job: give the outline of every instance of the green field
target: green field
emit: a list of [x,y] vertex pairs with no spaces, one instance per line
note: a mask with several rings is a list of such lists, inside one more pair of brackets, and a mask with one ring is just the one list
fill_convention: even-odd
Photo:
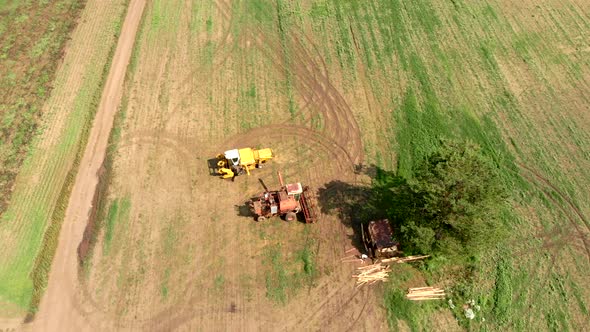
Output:
[[[414,164],[436,148],[439,137],[452,137],[470,140],[481,145],[502,171],[504,183],[510,189],[512,210],[503,212],[504,220],[511,234],[507,245],[479,259],[469,280],[455,287],[453,298],[464,300],[473,299],[482,306],[481,315],[471,323],[471,328],[529,330],[578,330],[587,324],[589,293],[583,290],[588,281],[588,253],[581,240],[588,237],[588,220],[577,215],[576,208],[583,216],[589,212],[589,176],[588,122],[590,63],[588,40],[590,7],[580,2],[541,2],[536,6],[523,4],[521,9],[509,3],[457,1],[447,2],[423,1],[383,1],[366,4],[360,1],[335,1],[331,2],[313,2],[309,10],[292,11],[293,17],[309,21],[317,38],[328,41],[322,49],[327,60],[342,68],[344,80],[352,87],[364,80],[374,94],[378,105],[389,124],[383,129],[390,141],[365,142],[366,152],[377,165],[410,179]],[[418,324],[429,320],[398,313],[399,318],[406,321],[413,330],[430,326]],[[397,297],[393,294],[385,300],[393,317],[398,310]],[[460,324],[469,325],[458,305],[455,314]],[[427,274],[434,283],[449,277]],[[413,315],[420,315],[420,306],[415,306]],[[389,144],[390,150],[382,149],[383,144]]]
[[[25,1],[18,3],[8,1],[6,5],[6,16],[2,16],[3,23],[14,25],[10,20],[18,16],[22,18],[22,24],[30,24],[30,20],[49,19],[49,27],[40,26],[40,38],[50,44],[41,43],[39,47],[27,48],[38,37],[34,32],[14,34],[18,31],[3,25],[2,32],[4,51],[2,70],[18,69],[28,65],[26,71],[12,83],[5,81],[1,84],[13,84],[16,90],[7,90],[14,94],[4,95],[7,107],[0,112],[8,129],[2,132],[9,134],[0,141],[2,151],[1,158],[9,158],[1,163],[9,170],[6,184],[10,186],[18,173],[11,196],[2,188],[3,199],[11,200],[5,211],[0,208],[0,246],[3,253],[0,257],[0,303],[6,304],[8,313],[22,311],[35,310],[47,282],[47,277],[56,246],[61,223],[69,197],[69,192],[77,171],[77,163],[83,150],[91,121],[102,91],[102,83],[108,70],[109,54],[112,54],[125,7],[126,1],[114,1],[91,22],[71,35],[74,40],[91,37],[98,47],[89,51],[82,45],[70,47],[61,67],[51,82],[46,81],[51,78],[61,57],[61,48],[70,33],[69,27],[76,23],[75,8],[81,4],[76,1],[63,1],[52,3]],[[21,62],[15,62],[13,58],[26,49],[32,52],[18,57]],[[55,11],[68,19],[60,23],[58,15],[52,16]],[[26,91],[37,89],[33,96]],[[83,71],[73,72],[81,67]],[[35,64],[43,64],[40,69]]]
[[[261,26],[274,19],[277,40],[295,33],[311,49],[318,49],[333,80],[339,80],[360,124],[367,162],[411,179],[413,166],[436,149],[440,137],[463,139],[478,143],[501,171],[503,182],[510,192],[510,209],[501,212],[504,224],[511,232],[505,244],[477,260],[469,277],[453,288],[455,303],[472,299],[482,307],[477,319],[470,322],[464,318],[460,303],[453,312],[461,325],[476,329],[545,330],[579,330],[587,324],[590,294],[583,286],[588,284],[589,252],[587,247],[590,224],[586,216],[590,210],[590,180],[589,117],[587,112],[590,106],[590,5],[581,1],[550,1],[515,3],[492,1],[375,1],[352,1],[308,1],[301,3],[278,1],[271,6],[264,2],[236,7]],[[396,314],[399,299],[393,289],[385,302],[392,316],[407,321],[412,330],[427,328],[432,310],[421,309],[419,305],[404,305],[405,314]],[[286,61],[299,61],[289,53],[296,46],[288,36],[284,45]],[[432,284],[452,278],[425,271],[425,276]],[[364,102],[357,92],[363,90],[370,96]],[[377,113],[378,121],[366,114],[371,110]],[[287,86],[294,85],[286,74]]]
[[[475,142],[494,163],[509,194],[507,207],[498,212],[507,231],[502,243],[469,261],[469,270],[454,274],[443,259],[435,256],[426,265],[396,266],[389,282],[368,290],[378,297],[390,330],[451,330],[580,331],[587,328],[590,315],[590,192],[590,2],[579,0],[504,1],[362,0],[248,1],[187,2],[161,0],[148,3],[129,70],[120,115],[116,122],[108,158],[107,193],[102,200],[95,246],[85,268],[88,291],[114,321],[159,319],[160,314],[202,308],[202,319],[226,318],[227,307],[213,307],[227,299],[286,314],[298,305],[307,308],[306,299],[323,299],[317,285],[325,285],[332,295],[353,282],[338,260],[345,246],[340,229],[350,215],[325,212],[332,224],[312,225],[255,224],[233,211],[241,199],[260,190],[256,177],[220,184],[198,167],[223,143],[273,144],[274,149],[285,154],[259,173],[271,179],[279,168],[292,180],[297,175],[319,187],[353,178],[350,168],[387,170],[411,180],[414,167],[439,147],[440,137]],[[111,0],[102,10],[89,29],[76,37],[75,50],[64,57],[64,72],[57,75],[37,134],[21,168],[17,161],[12,177],[18,173],[14,194],[0,220],[0,303],[28,311],[42,293],[80,152],[98,99],[127,0]],[[438,303],[413,303],[404,298],[406,288],[419,283],[446,287],[449,298]],[[14,138],[20,127],[10,112],[0,112],[11,145],[29,150],[28,145]],[[470,300],[479,307],[474,320],[466,320],[462,306]],[[76,65],[84,71],[73,88],[67,84],[74,74],[66,68]],[[279,317],[270,317],[266,327],[301,328],[307,325],[280,325]],[[4,139],[0,141],[0,158],[15,152]],[[46,42],[40,41],[27,53],[32,57],[41,54]],[[92,36],[95,49],[86,54],[82,39]],[[19,10],[15,1],[0,1],[5,11]],[[230,311],[247,321],[250,312],[235,310],[233,301]],[[19,86],[6,73],[1,84]],[[9,30],[0,24],[2,37]],[[43,94],[35,103],[40,110]]]
[[0,159],[0,214],[5,211],[10,200],[13,184],[28,151],[33,137],[39,126],[44,112],[42,108],[52,89],[56,69],[65,43],[75,25],[82,6],[79,1],[66,0],[50,3],[32,1],[0,1],[0,78]]

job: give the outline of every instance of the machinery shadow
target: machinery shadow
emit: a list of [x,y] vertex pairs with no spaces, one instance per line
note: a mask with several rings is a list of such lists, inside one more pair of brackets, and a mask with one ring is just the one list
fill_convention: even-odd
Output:
[[235,205],[234,207],[236,211],[238,216],[243,217],[247,217],[252,218],[252,221],[255,221],[255,214],[252,212],[248,203],[248,200],[241,205]]
[[208,159],[207,162],[209,173],[212,176],[218,176],[220,175],[216,173],[218,159],[216,158],[210,158],[212,159]]

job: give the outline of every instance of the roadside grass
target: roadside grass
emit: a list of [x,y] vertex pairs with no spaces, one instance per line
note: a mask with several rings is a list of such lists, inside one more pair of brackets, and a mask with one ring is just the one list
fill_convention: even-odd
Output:
[[111,204],[108,210],[105,221],[104,242],[104,251],[105,255],[108,255],[113,237],[115,233],[115,228],[118,224],[128,222],[129,214],[131,203],[129,197],[125,197],[121,199],[115,199]]
[[[86,66],[86,75],[74,99],[71,111],[67,116],[61,132],[54,144],[42,147],[45,130],[50,133],[52,128],[43,128],[36,137],[21,170],[22,178],[21,182],[17,182],[9,209],[3,214],[0,226],[0,237],[5,238],[13,238],[19,245],[3,249],[8,250],[1,260],[0,275],[0,297],[10,302],[15,303],[33,315],[36,310],[47,281],[47,277],[56,247],[60,227],[76,173],[78,164],[84,150],[93,114],[97,107],[113,53],[117,34],[115,22],[122,20],[126,8],[122,2],[103,14],[107,25],[95,38],[101,41],[101,45],[90,59],[92,65]],[[68,75],[58,75],[54,84],[55,88],[54,93],[64,93],[63,89],[72,89],[64,84]],[[51,97],[48,101],[50,110],[60,109]],[[51,121],[56,113],[52,113],[45,121]],[[65,63],[72,60],[66,56]],[[26,227],[21,226],[26,222]]]

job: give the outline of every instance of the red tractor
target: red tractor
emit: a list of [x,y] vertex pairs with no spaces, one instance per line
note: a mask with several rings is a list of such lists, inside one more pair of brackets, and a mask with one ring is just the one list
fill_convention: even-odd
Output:
[[287,221],[293,221],[297,219],[297,214],[301,212],[306,223],[311,223],[315,221],[315,215],[310,197],[310,192],[309,187],[300,185],[302,183],[297,183],[284,185],[280,171],[278,175],[281,186],[280,190],[273,191],[269,191],[267,187],[263,184],[265,191],[257,197],[249,201],[250,208],[255,215],[257,221],[262,221],[274,216],[282,216]]

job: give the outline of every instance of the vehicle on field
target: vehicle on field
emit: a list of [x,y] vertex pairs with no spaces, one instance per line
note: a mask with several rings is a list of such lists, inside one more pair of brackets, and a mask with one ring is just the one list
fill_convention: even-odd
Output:
[[382,220],[371,221],[367,224],[363,224],[361,228],[362,237],[365,248],[371,257],[375,259],[388,258],[394,257],[400,253],[399,248],[399,243],[395,240],[391,225],[388,219],[380,219]]
[[297,219],[297,214],[301,213],[306,223],[311,223],[316,220],[311,198],[311,191],[308,186],[304,186],[300,183],[296,183],[284,185],[280,171],[278,175],[281,186],[279,190],[269,191],[267,187],[263,184],[265,191],[248,202],[249,207],[256,217],[256,221],[264,221],[268,218],[276,216],[282,217],[287,221],[293,221]]
[[269,148],[261,149],[244,148],[240,149],[234,149],[225,151],[224,153],[217,156],[216,168],[215,172],[225,179],[234,177],[243,174],[244,172],[250,175],[250,171],[256,168],[260,168],[269,160],[273,158],[273,151]]

